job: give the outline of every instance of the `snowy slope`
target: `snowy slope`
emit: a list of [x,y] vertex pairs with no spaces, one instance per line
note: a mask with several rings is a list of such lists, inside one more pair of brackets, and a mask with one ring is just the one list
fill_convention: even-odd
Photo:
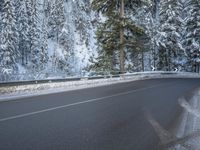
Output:
[[[90,8],[90,3],[89,1],[85,2],[84,0],[75,1],[69,0],[65,2],[65,24],[62,30],[67,36],[66,42],[67,40],[68,42],[67,48],[70,53],[70,55],[68,61],[69,66],[70,70],[69,71],[72,75],[76,75],[81,73],[88,64],[89,63],[89,59],[95,51],[96,50],[95,45],[95,35],[91,21],[92,19],[92,12]],[[54,41],[49,40],[49,46],[48,50],[51,57],[53,54],[52,50],[54,50],[55,45]],[[66,51],[61,49],[60,51]],[[63,57],[65,56],[61,56],[59,57]]]

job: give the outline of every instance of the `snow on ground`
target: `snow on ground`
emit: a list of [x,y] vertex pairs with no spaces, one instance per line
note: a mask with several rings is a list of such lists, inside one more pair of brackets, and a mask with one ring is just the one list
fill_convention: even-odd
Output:
[[[193,137],[190,138],[184,142],[186,144],[190,146],[192,148],[190,149],[199,150],[200,146],[200,108],[200,88],[199,88],[194,91],[193,91],[192,95],[189,100],[189,101],[184,98],[180,98],[179,101],[179,103],[184,110],[182,114],[182,121],[181,121],[179,129],[177,133],[177,136],[181,137],[185,137],[189,135],[194,134]],[[180,146],[178,150],[188,150],[184,148]]]
[[173,127],[169,130],[164,129],[161,124],[157,121],[155,119],[151,114],[150,112],[146,111],[144,113],[146,118],[152,126],[154,130],[160,141],[158,147],[158,149],[167,150],[200,150],[200,100],[200,87],[196,89],[194,89],[187,94],[187,99],[186,97],[182,97],[178,99],[179,105],[184,109],[182,109],[180,114],[176,118],[176,120],[172,126]]
[[21,65],[18,63],[17,62],[17,67],[19,71],[19,74],[25,74],[26,73],[26,69]]
[[87,88],[95,87],[99,86],[108,85],[121,82],[121,78],[108,78],[110,79],[105,79],[91,80],[83,79],[80,81],[71,81],[67,82],[51,83],[37,84],[27,85],[18,86],[6,87],[0,87],[0,92],[1,96],[0,97],[0,101],[5,101],[23,97],[26,97],[38,95],[43,95],[53,93],[57,93],[67,91],[82,89]]
[[4,87],[0,87],[0,92],[1,96],[0,97],[0,101],[5,101],[13,99],[20,98],[26,96],[42,95],[51,93],[55,93],[73,90],[88,88],[107,85],[133,81],[140,80],[148,79],[163,78],[200,78],[199,74],[190,73],[164,72],[139,72],[141,73],[124,74],[117,78],[108,78],[91,80],[87,80],[87,78],[82,77],[82,80],[78,81],[71,81],[65,82],[51,83],[51,81],[48,83],[37,84],[37,82],[34,84],[28,85],[12,86]]

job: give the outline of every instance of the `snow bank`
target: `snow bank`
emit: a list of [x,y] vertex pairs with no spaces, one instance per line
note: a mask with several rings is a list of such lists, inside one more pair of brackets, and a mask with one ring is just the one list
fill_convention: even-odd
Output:
[[148,121],[154,129],[155,132],[159,139],[158,149],[167,150],[199,150],[200,145],[199,140],[200,142],[200,100],[199,102],[200,96],[200,88],[196,89],[198,90],[193,90],[187,97],[188,101],[185,100],[187,99],[183,97],[178,100],[179,104],[183,109],[181,110],[181,114],[177,117],[176,118],[175,124],[172,125],[170,130],[164,128],[151,114],[151,113],[145,110],[144,113],[145,116]]
[[71,81],[65,82],[51,83],[51,81],[48,82],[50,83],[43,83],[37,84],[37,81],[35,84],[25,85],[8,86],[4,87],[0,87],[0,95],[1,93],[0,101],[3,101],[19,97],[25,96],[29,96],[45,94],[61,92],[66,91],[93,87],[114,84],[125,82],[129,82],[139,80],[149,79],[164,78],[200,78],[200,74],[188,73],[167,72],[140,72],[138,73],[129,73],[120,75],[120,77],[116,78],[112,78],[112,76],[109,78],[98,79],[90,80],[86,77],[79,81]]
[[[200,88],[199,88],[195,90],[189,101],[185,101],[187,100],[184,98],[179,99],[179,103],[184,109],[182,116],[182,120],[180,126],[180,127],[177,133],[177,136],[182,137],[186,137],[192,133],[197,137],[193,138],[192,137],[185,141],[184,141],[186,145],[188,145],[194,149],[194,150],[198,150],[200,146],[200,133],[199,135],[200,127]],[[185,150],[187,149],[183,149],[185,148],[180,147],[179,150]]]

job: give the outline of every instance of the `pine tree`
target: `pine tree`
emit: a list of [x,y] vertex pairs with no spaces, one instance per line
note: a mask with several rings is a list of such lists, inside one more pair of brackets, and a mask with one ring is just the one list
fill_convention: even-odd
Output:
[[24,0],[17,0],[16,3],[16,11],[17,21],[17,25],[19,36],[18,43],[19,47],[19,51],[21,55],[21,64],[25,66],[28,62],[26,61],[28,61],[27,56],[28,58],[28,52],[27,50],[29,49],[28,44],[28,31],[29,27],[28,22],[28,16],[27,11],[26,4]]
[[[69,68],[68,60],[69,54],[69,45],[73,43],[69,43],[68,38],[67,28],[65,23],[66,21],[65,12],[65,8],[64,4],[65,4],[64,0],[54,0],[56,1],[52,1],[50,8],[50,15],[48,21],[48,25],[50,29],[49,32],[49,37],[54,41],[56,41],[56,46],[55,44],[54,52],[52,58],[52,66],[54,71],[60,71],[66,73],[68,72]],[[59,54],[62,53],[62,55]]]
[[146,6],[146,12],[147,14],[142,17],[145,17],[146,22],[145,20],[144,24],[146,25],[145,32],[146,30],[146,33],[150,39],[148,47],[151,49],[151,55],[152,59],[150,63],[149,64],[151,67],[152,70],[152,66],[156,69],[157,69],[158,55],[158,48],[157,43],[158,29],[160,20],[159,19],[159,12],[160,0],[151,0]]
[[[137,48],[135,49],[141,49],[141,50],[134,52],[133,50],[133,54],[129,53],[131,54],[130,58],[132,58],[134,66],[132,68],[137,71],[145,70],[149,70],[148,71],[152,69],[152,66],[156,67],[157,56],[157,52],[158,52],[156,43],[157,39],[156,38],[158,26],[158,4],[159,4],[157,0],[150,0],[143,3],[143,5],[137,9],[133,16],[134,19],[137,23],[138,24],[144,28],[145,34],[142,36],[136,37],[137,41],[135,45],[137,45]],[[131,69],[131,65],[130,63],[130,67]]]
[[29,37],[28,41],[29,45],[30,56],[30,61],[28,66],[29,70],[33,73],[40,73],[41,70],[40,69],[41,62],[40,61],[41,54],[40,39],[40,34],[41,32],[39,24],[40,20],[39,15],[40,17],[39,6],[39,1],[37,0],[27,0],[26,7],[27,5],[27,11],[29,18],[28,23],[29,21],[28,37]]
[[200,8],[200,4],[199,0],[188,0],[185,5],[186,5],[185,11],[186,15],[185,22],[185,37],[184,44],[188,58],[188,61],[189,71],[198,72],[200,71],[199,69],[200,65]]
[[2,24],[0,46],[0,60],[1,72],[5,73],[9,73],[8,72],[9,69],[9,72],[13,72],[17,70],[17,64],[16,66],[17,60],[17,59],[19,56],[16,45],[17,45],[17,37],[16,22],[16,18],[13,3],[13,1],[8,0],[4,0],[2,6]]
[[[93,9],[101,13],[107,18],[105,22],[100,26],[98,31],[97,34],[97,40],[101,43],[100,45],[102,49],[103,55],[105,54],[109,56],[108,58],[113,58],[114,60],[117,54],[119,58],[119,60],[118,65],[119,63],[120,71],[122,73],[126,72],[125,71],[125,57],[126,59],[125,53],[127,49],[129,49],[134,48],[134,44],[135,42],[133,37],[135,33],[142,33],[142,29],[137,26],[136,24],[130,17],[125,10],[130,10],[135,8],[140,2],[139,0],[115,0],[117,1],[109,0],[94,0],[92,3]],[[117,64],[110,63],[111,65],[112,70],[116,70],[117,68]],[[114,62],[116,61],[110,60],[110,62]]]
[[43,16],[42,20],[43,18],[42,27],[42,33],[40,39],[41,39],[40,42],[41,50],[40,54],[41,52],[40,57],[40,70],[44,70],[45,69],[49,58],[48,57],[48,23],[47,21],[49,16],[47,15],[49,14],[45,12],[48,11],[48,6],[47,8],[48,4],[46,0],[45,0],[43,4],[42,11],[43,9]]
[[159,50],[159,63],[158,65],[161,70],[166,70],[170,71],[177,67],[181,67],[181,64],[179,63],[184,55],[184,51],[183,47],[181,43],[182,38],[182,34],[181,34],[183,29],[182,26],[183,22],[180,15],[181,15],[183,8],[183,6],[180,0],[171,0],[165,1],[167,0],[162,0],[160,4],[160,25],[158,42]]
[[[3,10],[2,12],[3,4],[3,0],[0,0],[0,20],[2,20],[1,17],[2,19],[2,14]],[[2,22],[0,22],[0,32],[2,28]]]
[[65,13],[64,15],[65,10],[64,5],[64,1],[62,0],[55,0],[54,2],[53,0],[51,7],[50,16],[48,21],[48,25],[50,28],[49,34],[50,34],[49,36],[55,39],[56,39],[58,45],[59,43],[59,37],[64,25],[65,21]]

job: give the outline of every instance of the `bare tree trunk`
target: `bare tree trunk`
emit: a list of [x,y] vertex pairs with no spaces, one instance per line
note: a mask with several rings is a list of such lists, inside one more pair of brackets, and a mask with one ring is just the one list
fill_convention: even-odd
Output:
[[[124,31],[123,27],[121,27],[120,32],[120,72],[123,73],[124,73],[125,70],[124,69],[125,58],[124,49]],[[124,0],[121,0],[120,12],[121,24],[123,24],[124,12]]]
[[[22,45],[22,57],[21,55],[22,59],[22,66],[26,65],[25,64],[24,59],[25,55],[24,48]],[[22,42],[24,43],[24,41]],[[25,44],[23,44],[23,45],[24,45]]]
[[142,71],[144,72],[145,71],[144,62],[144,52],[142,50]]

